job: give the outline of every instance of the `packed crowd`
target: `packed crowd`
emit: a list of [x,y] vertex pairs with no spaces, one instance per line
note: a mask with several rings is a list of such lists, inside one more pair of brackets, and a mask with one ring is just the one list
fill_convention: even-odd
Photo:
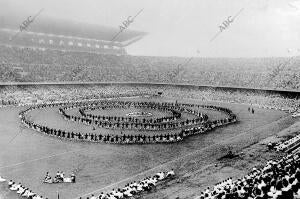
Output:
[[[79,113],[84,117],[95,119],[96,118],[100,120],[115,121],[120,121],[138,123],[150,123],[154,124],[158,123],[167,122],[173,121],[180,118],[181,117],[181,113],[179,111],[165,107],[164,107],[162,103],[162,107],[157,105],[157,103],[152,102],[146,103],[146,106],[142,106],[138,104],[137,105],[129,103],[125,104],[126,103],[121,104],[119,104],[123,102],[118,102],[118,104],[114,104],[103,106],[99,106],[91,104],[88,104],[88,106],[79,109]],[[93,115],[85,112],[88,111],[99,109],[105,110],[106,109],[114,109],[116,108],[127,109],[132,107],[137,108],[141,108],[154,109],[162,111],[171,113],[173,115],[171,116],[167,116],[159,118],[153,118],[147,119],[145,118],[141,119],[134,117],[119,117],[117,116],[113,117],[102,115],[104,116],[98,115]],[[201,112],[200,114],[199,112],[197,116],[201,116]],[[191,112],[196,115],[196,112]],[[74,106],[71,107],[74,108]]]
[[[176,142],[180,141],[189,136],[201,133],[203,133],[219,126],[227,125],[233,123],[237,121],[235,114],[230,110],[226,108],[214,106],[206,106],[191,104],[177,104],[181,106],[193,107],[197,106],[200,107],[219,111],[224,112],[227,116],[226,118],[213,121],[207,121],[193,127],[187,128],[181,128],[181,130],[170,134],[171,133],[156,135],[151,135],[146,136],[145,134],[134,135],[130,134],[114,135],[107,134],[105,135],[93,133],[75,132],[70,132],[65,130],[53,128],[39,124],[37,124],[30,120],[26,117],[28,113],[33,110],[48,107],[58,107],[68,106],[68,103],[55,103],[50,104],[44,104],[30,107],[25,110],[20,112],[19,115],[22,123],[27,127],[50,136],[54,136],[62,139],[93,142],[100,142],[118,144],[137,144],[160,143],[167,143]],[[77,102],[74,104],[81,105],[86,105],[86,102]]]
[[300,141],[300,134],[296,136],[284,141],[277,143],[275,147],[274,146],[275,150],[280,151],[286,151],[286,150],[299,145]]
[[159,88],[164,94],[164,96],[175,98],[177,99],[186,98],[196,99],[204,101],[208,101],[223,102],[241,104],[249,105],[267,109],[273,109],[286,111],[290,112],[294,112],[300,109],[300,98],[298,97],[291,98],[280,94],[276,94],[264,91],[254,90],[241,90],[237,89],[233,90],[224,90],[211,88],[189,89],[181,89],[171,86],[163,86]]
[[[97,196],[96,197],[93,193],[90,197],[86,197],[86,199],[115,199],[132,198],[136,198],[134,197],[142,194],[142,193],[151,191],[151,190],[156,188],[157,186],[161,185],[167,181],[170,180],[175,177],[175,171],[171,170],[167,172],[159,172],[153,176],[151,177],[147,177],[140,181],[136,181],[126,184],[124,188],[113,189],[111,192],[107,193],[102,192]],[[81,196],[79,199],[83,199]]]
[[131,85],[92,85],[42,85],[20,86],[4,86],[0,87],[0,105],[15,105],[38,104],[58,102],[66,102],[90,100],[97,99],[115,97],[125,97],[143,95],[153,96],[159,92],[162,92],[164,97],[170,97],[176,99],[180,99],[184,98],[189,99],[197,99],[205,102],[209,101],[235,103],[249,105],[264,108],[282,110],[292,112],[300,111],[300,101],[299,97],[292,98],[280,94],[276,94],[264,91],[246,90],[236,90],[205,88],[194,88],[170,86],[141,85],[137,86]]
[[[179,106],[178,104],[170,103],[141,102],[103,100],[98,102],[82,104],[73,104],[59,109],[59,112],[63,115],[64,119],[73,121],[80,122],[86,125],[96,125],[102,128],[115,129],[146,130],[151,130],[155,131],[160,130],[176,129],[193,125],[199,125],[204,122],[208,120],[208,115],[203,114],[199,111],[190,109],[186,107]],[[173,113],[173,117],[163,118],[158,118],[155,120],[148,120],[144,119],[140,120],[136,118],[129,117],[105,116],[100,116],[88,114],[88,115],[84,113],[83,109],[95,109],[96,107],[102,109],[113,108],[117,108],[126,109],[132,107],[140,109],[154,109],[158,110],[169,111]],[[83,117],[75,116],[67,114],[65,110],[81,107],[84,106],[84,108],[78,110]],[[191,114],[196,117],[192,119],[188,119],[184,120],[180,119],[182,113],[187,113]]]
[[[20,183],[16,184],[13,180],[9,180],[11,181],[8,181],[8,187],[11,191],[15,191],[20,197],[24,197],[30,199],[44,199],[44,197],[36,193],[30,189]],[[6,179],[0,177],[0,183],[6,182]],[[46,197],[45,199],[47,199]]]
[[[185,83],[201,85],[227,86],[240,87],[262,88],[299,89],[300,85],[299,79],[300,73],[299,68],[300,58],[295,58],[286,68],[274,76],[272,72],[280,63],[284,63],[288,58],[267,58],[239,59],[195,58],[185,66],[174,69],[174,67],[185,62],[185,58],[161,57],[121,56],[103,54],[99,54],[88,52],[77,52],[45,49],[41,50],[29,48],[24,48],[8,46],[0,46],[0,82],[34,82],[51,81],[55,82],[72,81],[80,81],[84,82],[91,81],[112,82],[110,81],[137,82],[153,82],[176,83]],[[14,68],[22,68],[21,72]],[[223,68],[225,62],[226,64],[226,69]]]
[[150,89],[145,89],[141,90],[133,86],[119,85],[83,85],[42,85],[20,86],[4,86],[0,87],[0,106],[15,105],[23,106],[24,105],[44,104],[51,103],[63,102],[82,101],[93,100],[105,98],[116,98],[125,97],[142,96],[153,95],[152,90]]
[[273,160],[268,161],[264,167],[260,169],[255,168],[247,175],[242,178],[235,180],[231,178],[225,180],[217,184],[212,188],[208,188],[202,192],[200,196],[196,198],[203,199],[220,199],[218,198],[227,199],[266,199],[270,198],[275,199],[289,199],[300,198],[300,157],[298,153],[296,154],[290,154],[283,158],[277,161]]

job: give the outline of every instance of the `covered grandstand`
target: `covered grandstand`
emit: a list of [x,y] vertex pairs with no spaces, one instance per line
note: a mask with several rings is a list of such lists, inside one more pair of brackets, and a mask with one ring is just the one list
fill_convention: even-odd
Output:
[[128,30],[125,31],[120,34],[112,41],[113,36],[119,32],[119,28],[112,27],[89,24],[67,20],[56,20],[49,17],[39,16],[39,20],[35,20],[34,22],[27,31],[23,31],[17,37],[13,38],[19,31],[18,26],[24,19],[19,18],[12,16],[2,16],[0,20],[0,44],[7,46],[17,46],[36,49],[44,49],[65,50],[70,51],[91,52],[103,54],[107,54],[122,55],[126,54],[125,47],[143,38],[146,33],[138,31]]

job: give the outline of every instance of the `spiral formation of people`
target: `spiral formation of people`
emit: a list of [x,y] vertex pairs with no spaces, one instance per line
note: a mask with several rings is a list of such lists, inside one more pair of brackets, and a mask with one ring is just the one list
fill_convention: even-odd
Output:
[[[167,143],[178,142],[189,136],[205,132],[217,127],[236,122],[236,117],[230,109],[220,107],[194,104],[185,104],[174,102],[168,102],[164,103],[154,102],[124,101],[102,100],[101,101],[46,104],[31,107],[23,111],[19,114],[22,123],[27,127],[44,134],[62,139],[70,140],[94,142],[101,142],[115,144],[138,144],[161,143]],[[63,119],[68,121],[80,123],[84,125],[92,126],[94,133],[68,131],[64,129],[59,129],[48,126],[35,123],[25,116],[32,110],[47,108],[48,107],[58,107],[58,111]],[[124,116],[94,115],[95,110],[98,113],[110,111],[114,109],[120,112],[126,110],[142,110],[155,111],[166,116],[162,117],[154,117],[147,120],[148,115],[142,119],[140,117]],[[228,116],[221,119],[210,121],[207,115],[199,111],[199,109],[209,109],[218,111],[223,113]],[[68,111],[77,109],[79,116],[68,113]],[[114,130],[110,133],[104,134],[100,129],[107,129]],[[94,111],[90,113],[87,111]]]

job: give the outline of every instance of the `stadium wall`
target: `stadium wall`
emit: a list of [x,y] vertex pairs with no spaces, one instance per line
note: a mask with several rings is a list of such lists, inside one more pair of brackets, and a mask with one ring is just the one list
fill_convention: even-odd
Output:
[[0,83],[0,88],[3,87],[14,86],[21,87],[28,86],[45,85],[49,86],[54,85],[52,86],[58,85],[56,86],[67,85],[99,85],[108,86],[113,85],[136,86],[147,86],[158,87],[165,86],[182,88],[189,89],[211,89],[223,91],[230,91],[234,92],[238,91],[245,92],[251,92],[263,94],[278,94],[284,97],[294,99],[299,99],[300,97],[300,91],[296,90],[281,90],[265,88],[259,88],[237,87],[222,86],[206,85],[183,84],[170,83],[166,83],[140,82],[13,82],[9,83],[5,82],[1,82],[3,83]]

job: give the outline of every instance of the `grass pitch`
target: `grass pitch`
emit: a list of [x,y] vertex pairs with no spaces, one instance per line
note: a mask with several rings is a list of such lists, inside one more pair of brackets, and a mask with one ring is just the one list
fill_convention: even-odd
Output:
[[[236,171],[230,167],[214,167],[215,163],[222,164],[216,160],[229,150],[240,151],[255,144],[261,140],[277,133],[295,123],[298,119],[288,116],[285,112],[255,108],[255,114],[249,113],[246,105],[209,102],[204,103],[196,100],[179,100],[179,102],[186,102],[200,104],[211,104],[230,108],[238,117],[240,121],[235,124],[219,128],[207,133],[190,137],[181,142],[169,144],[123,145],[100,144],[64,141],[54,138],[45,136],[21,126],[17,113],[25,107],[10,107],[0,108],[0,144],[2,149],[0,153],[0,175],[8,179],[12,179],[30,188],[34,191],[50,199],[57,199],[57,190],[63,199],[73,199],[94,192],[99,192],[122,186],[128,182],[141,179],[145,176],[153,175],[157,171],[174,168],[178,178],[170,185],[144,197],[149,198],[174,198],[178,196],[182,198],[189,198],[200,192],[201,188],[213,184],[234,173],[238,176],[248,172],[248,167],[244,165],[242,160],[235,160],[241,164]],[[63,120],[58,112],[58,108],[49,108],[33,111],[30,116],[36,122],[59,128],[93,132],[91,127]],[[42,180],[47,170],[53,175],[58,171],[64,171],[67,175],[74,171],[77,176],[77,182],[73,184],[43,184]],[[16,193],[9,190],[3,183],[0,187],[0,198],[16,199]],[[175,99],[160,98],[154,99],[139,99],[134,100],[147,101],[175,101]],[[215,119],[223,116],[213,111],[206,111],[210,118]]]

